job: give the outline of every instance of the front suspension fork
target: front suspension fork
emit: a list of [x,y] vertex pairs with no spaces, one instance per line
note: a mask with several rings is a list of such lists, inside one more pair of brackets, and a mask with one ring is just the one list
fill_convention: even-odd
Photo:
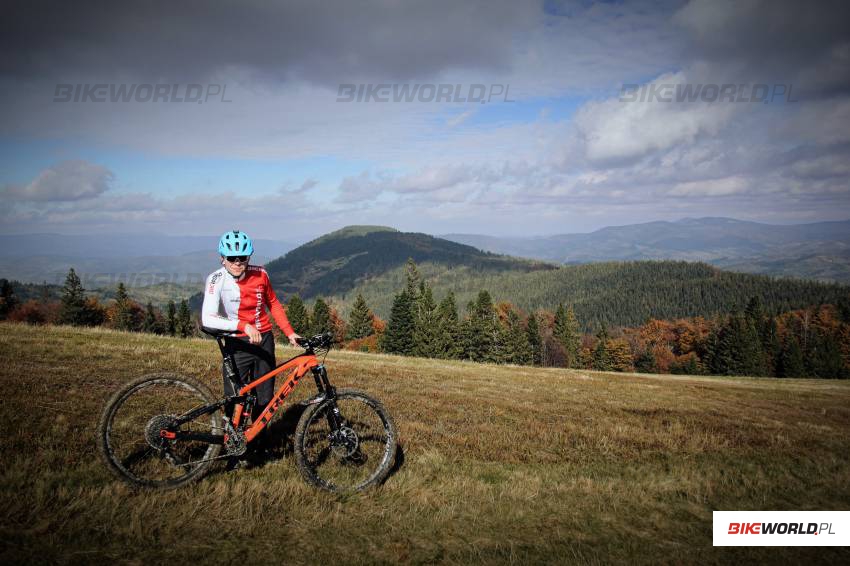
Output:
[[331,431],[336,432],[344,425],[344,419],[341,414],[336,402],[336,390],[331,384],[328,378],[326,368],[322,364],[312,369],[313,376],[320,396],[324,396],[324,401],[330,401],[330,410],[325,414]]

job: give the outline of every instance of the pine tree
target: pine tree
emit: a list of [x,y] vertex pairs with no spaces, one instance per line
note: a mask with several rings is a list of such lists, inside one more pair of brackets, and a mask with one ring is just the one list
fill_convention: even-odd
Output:
[[603,322],[600,331],[596,334],[597,344],[593,352],[593,369],[603,371],[613,371],[613,361],[608,346],[609,337],[606,326]]
[[774,376],[778,375],[779,360],[782,353],[782,345],[779,337],[778,326],[775,318],[771,317],[764,322],[762,327],[761,338],[762,354],[765,366],[765,375]]
[[414,350],[413,334],[415,330],[411,300],[406,290],[395,297],[390,317],[385,330],[381,346],[385,352],[406,355],[412,355]]
[[348,340],[364,338],[373,334],[374,332],[372,324],[374,316],[362,295],[358,294],[350,314],[347,337]]
[[176,332],[182,339],[194,335],[194,330],[191,318],[191,313],[187,301],[184,299],[181,301],[177,315],[176,324]]
[[508,313],[503,343],[504,347],[504,358],[506,362],[521,365],[529,364],[532,360],[532,354],[531,347],[528,340],[528,334],[522,324],[519,316],[513,308]]
[[7,279],[0,279],[0,320],[6,319],[11,312],[18,306],[19,302],[14,292],[12,285]]
[[177,330],[176,306],[173,300],[169,300],[167,307],[167,326],[166,331],[169,336],[176,336]]
[[543,358],[542,351],[542,342],[539,325],[535,313],[531,313],[528,318],[526,329],[528,342],[531,355],[529,360],[531,364],[537,366],[542,365]]
[[322,298],[318,298],[314,304],[313,311],[311,318],[311,334],[320,334],[325,332],[332,331],[330,316],[330,310],[328,305]]
[[119,282],[116,294],[116,300],[115,327],[120,330],[129,331],[134,331],[138,330],[134,315],[132,302],[129,297],[123,282]]
[[459,359],[462,355],[463,349],[460,342],[459,321],[454,293],[450,291],[446,297],[440,304],[437,310],[438,343],[439,353],[438,357],[445,359]]
[[657,373],[658,371],[655,355],[651,349],[647,348],[636,357],[634,364],[636,372],[647,373]]
[[841,355],[841,350],[838,342],[831,332],[825,329],[822,329],[817,332],[813,341],[814,345],[811,349],[812,352],[808,358],[808,369],[812,377],[831,379],[842,379],[850,377]]
[[463,320],[458,327],[458,335],[461,348],[461,358],[467,360],[478,361],[479,339],[479,331],[477,328],[478,324],[476,320],[475,309],[475,301],[468,301],[466,308],[466,314]]
[[754,318],[750,315],[734,314],[708,338],[709,347],[708,364],[712,374],[725,375],[743,375],[762,376],[767,373],[761,342],[755,326]]
[[789,333],[781,352],[777,369],[777,376],[787,378],[801,378],[806,377],[806,371],[803,353],[798,340],[793,334]]
[[156,315],[152,303],[148,302],[146,306],[146,310],[142,326],[142,331],[148,333],[159,333],[160,330]]
[[304,304],[299,295],[295,294],[289,299],[286,310],[287,317],[294,331],[300,335],[307,335],[311,332],[311,327],[309,318],[309,314]]
[[474,361],[492,362],[497,363],[501,361],[501,353],[499,349],[499,325],[496,312],[489,291],[483,290],[479,292],[478,298],[474,305],[471,319],[472,325],[470,356]]
[[554,325],[554,335],[564,349],[567,367],[575,368],[580,367],[579,353],[581,336],[577,319],[576,318],[572,306],[565,310],[563,304],[559,304],[555,314]]
[[418,269],[412,258],[408,258],[406,265],[406,290],[408,297],[411,301],[415,301],[418,299],[421,279]]
[[84,321],[85,297],[85,291],[82,286],[80,278],[72,267],[68,273],[62,291],[61,308],[59,318],[60,323],[80,326],[86,323]]
[[423,282],[420,285],[419,297],[417,301],[417,316],[414,323],[414,354],[422,357],[435,358],[441,355],[440,329],[438,323],[437,306],[433,299],[431,288]]
[[742,317],[734,317],[733,327],[737,338],[736,343],[736,348],[734,349],[738,375],[766,376],[768,372],[762,345],[757,326],[757,319],[746,316]]

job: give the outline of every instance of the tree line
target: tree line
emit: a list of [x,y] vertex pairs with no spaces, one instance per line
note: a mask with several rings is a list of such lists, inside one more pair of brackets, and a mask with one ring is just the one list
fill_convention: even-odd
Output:
[[421,277],[414,262],[407,261],[405,287],[394,297],[389,320],[385,323],[372,314],[360,294],[352,310],[347,336],[350,347],[410,356],[625,372],[672,373],[701,375],[741,375],[787,377],[850,378],[850,298],[839,299],[836,305],[824,303],[775,315],[768,314],[760,297],[751,297],[745,309],[709,319],[698,317],[671,320],[649,319],[642,326],[609,328],[603,321],[596,333],[587,333],[571,305],[559,304],[554,313],[543,309],[525,313],[507,301],[495,302],[488,290],[481,290],[475,300],[468,301],[464,317],[459,316],[455,295],[451,292],[439,303],[434,300],[432,289]]
[[0,320],[9,320],[34,324],[56,323],[77,326],[102,326],[119,330],[177,336],[185,338],[198,335],[198,329],[186,299],[181,300],[179,305],[170,300],[164,313],[149,301],[145,306],[130,298],[123,283],[118,284],[114,301],[109,304],[102,303],[95,297],[87,296],[80,279],[72,267],[62,287],[59,301],[40,300],[32,299],[21,301],[16,297],[11,283],[5,279],[0,279]]
[[[759,296],[752,297],[744,309],[712,318],[694,317],[669,320],[651,318],[639,326],[624,327],[601,324],[599,330],[590,334],[570,304],[559,304],[554,312],[542,309],[526,312],[507,301],[494,301],[488,290],[480,290],[461,316],[454,293],[450,291],[440,302],[435,300],[433,290],[412,260],[406,262],[404,287],[395,295],[387,322],[375,315],[362,295],[357,295],[346,322],[329,299],[317,298],[310,308],[297,294],[289,298],[285,309],[295,332],[307,336],[330,330],[347,349],[432,358],[626,372],[833,378],[850,378],[850,298],[846,297],[833,304],[825,303],[770,315]],[[0,279],[0,318],[39,324],[49,322],[86,326],[97,326],[186,337],[198,335],[197,323],[186,301],[170,302],[164,314],[149,303],[145,307],[129,298],[123,284],[119,284],[114,303],[105,306],[86,294],[73,268],[66,279],[60,303],[18,302],[8,281]]]

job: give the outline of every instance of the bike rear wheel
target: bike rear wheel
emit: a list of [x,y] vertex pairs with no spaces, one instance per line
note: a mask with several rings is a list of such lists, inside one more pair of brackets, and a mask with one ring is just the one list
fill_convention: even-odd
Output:
[[[350,389],[339,389],[336,394],[336,399],[309,406],[299,421],[294,440],[297,466],[301,474],[310,484],[332,492],[346,492],[363,490],[380,483],[385,479],[393,464],[397,446],[397,432],[393,421],[383,405],[363,392]],[[335,408],[339,409],[341,427],[334,431],[331,425]]]
[[206,387],[190,378],[172,373],[158,373],[141,377],[127,384],[108,401],[98,425],[98,445],[109,469],[119,478],[133,485],[152,488],[175,488],[200,478],[206,473],[222,446],[197,440],[176,439],[170,440],[161,436],[161,430],[222,435],[220,410],[205,414],[178,426],[174,426],[175,419],[201,406],[214,403],[215,399]]

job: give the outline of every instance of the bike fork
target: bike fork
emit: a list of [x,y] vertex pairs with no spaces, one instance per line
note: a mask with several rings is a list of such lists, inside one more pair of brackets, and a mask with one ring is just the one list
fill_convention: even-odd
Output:
[[330,410],[326,416],[331,430],[335,432],[339,430],[343,424],[344,420],[336,403],[336,390],[331,384],[327,376],[326,368],[322,364],[312,369],[313,374],[319,394],[324,397],[321,402],[330,401]]

